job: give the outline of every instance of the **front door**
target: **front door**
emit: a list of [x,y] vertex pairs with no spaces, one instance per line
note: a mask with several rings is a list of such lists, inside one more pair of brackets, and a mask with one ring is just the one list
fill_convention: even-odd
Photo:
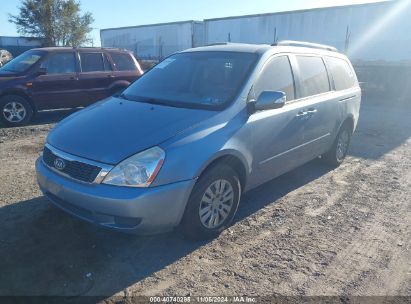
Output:
[[41,68],[45,69],[46,73],[35,78],[32,82],[31,96],[38,110],[60,108],[70,108],[79,106],[80,87],[79,87],[75,53],[74,51],[69,51],[67,52],[59,52],[49,54],[45,61],[41,64]]
[[284,107],[279,109],[275,109],[257,112],[251,115],[248,122],[250,124],[253,131],[254,158],[253,163],[253,175],[250,179],[251,187],[258,185],[294,168],[301,164],[301,147],[303,143],[303,135],[304,121],[301,114],[302,110],[302,106],[299,102],[295,101],[295,90],[294,79],[288,55],[281,55],[274,57],[267,62],[263,68],[261,73],[253,87],[252,96],[255,100],[262,91],[283,91],[286,95],[287,101]]

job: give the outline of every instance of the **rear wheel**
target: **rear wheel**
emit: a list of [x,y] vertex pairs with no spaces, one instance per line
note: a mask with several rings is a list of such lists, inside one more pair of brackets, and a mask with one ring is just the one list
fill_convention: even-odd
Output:
[[335,166],[339,166],[344,160],[346,156],[350,142],[352,133],[352,129],[348,123],[345,123],[340,129],[334,142],[331,148],[328,152],[323,155],[324,160],[331,165]]
[[206,171],[198,180],[192,192],[181,223],[182,233],[187,237],[193,239],[203,239],[215,237],[230,225],[236,213],[240,199],[241,193],[241,187],[238,175],[231,167],[224,165],[215,166]]
[[0,119],[3,124],[7,126],[21,126],[27,124],[31,119],[33,115],[33,110],[30,104],[25,98],[18,95],[6,95],[0,99]]

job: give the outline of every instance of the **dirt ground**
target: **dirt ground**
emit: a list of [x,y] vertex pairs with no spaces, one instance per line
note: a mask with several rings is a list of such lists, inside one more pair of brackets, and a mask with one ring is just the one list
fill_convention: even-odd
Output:
[[32,126],[10,129],[0,129],[0,295],[95,295],[102,301],[112,302],[130,295],[227,295],[292,295],[303,296],[336,295],[364,296],[411,295],[411,110],[371,105],[362,106],[360,122],[346,162],[337,169],[332,169],[315,160],[248,193],[243,197],[235,223],[215,240],[204,242],[188,242],[176,232],[151,237],[138,237],[100,229],[70,216],[51,205],[41,194],[35,181],[34,162],[42,148],[46,134],[60,114],[50,120],[44,116]]

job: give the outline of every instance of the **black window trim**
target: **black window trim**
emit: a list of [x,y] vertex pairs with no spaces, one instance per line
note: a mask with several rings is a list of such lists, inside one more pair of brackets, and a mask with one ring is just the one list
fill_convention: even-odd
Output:
[[103,68],[106,69],[104,57],[104,52],[102,51],[80,51],[78,52],[79,68],[79,73],[85,74],[94,73],[108,73],[112,72],[112,70],[96,71],[92,71],[84,72],[82,67],[81,58],[81,54],[87,54],[96,53],[101,55],[101,57],[103,64]]
[[103,52],[103,58],[104,68],[106,69],[106,63],[108,63],[110,65],[108,70],[106,70],[105,71],[110,73],[115,71],[115,65],[109,53],[107,52]]

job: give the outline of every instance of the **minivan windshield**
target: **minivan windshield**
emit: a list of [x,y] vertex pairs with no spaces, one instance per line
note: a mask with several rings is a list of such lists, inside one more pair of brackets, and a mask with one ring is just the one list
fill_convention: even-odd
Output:
[[23,72],[27,70],[42,58],[42,56],[47,52],[41,51],[36,51],[32,50],[34,51],[29,51],[25,52],[12,60],[3,66],[0,70],[14,72]]
[[200,51],[196,52],[186,52],[173,55],[167,58],[158,64],[127,88],[120,97],[141,102],[156,103],[176,107],[215,109],[221,109],[235,98],[244,82],[249,74],[257,58],[257,54],[249,53],[220,51],[216,52],[210,51]]

